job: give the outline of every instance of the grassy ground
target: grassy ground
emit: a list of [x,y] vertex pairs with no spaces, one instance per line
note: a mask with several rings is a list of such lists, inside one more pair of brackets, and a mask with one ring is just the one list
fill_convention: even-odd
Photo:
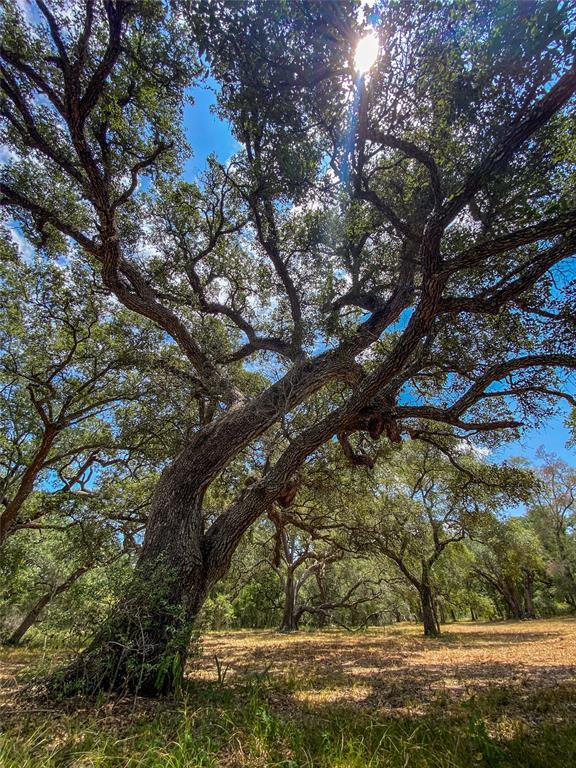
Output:
[[564,619],[521,623],[451,625],[440,640],[423,640],[417,627],[405,625],[359,633],[329,632],[283,636],[270,631],[209,633],[204,637],[202,655],[192,663],[182,700],[155,702],[139,699],[76,700],[63,705],[28,700],[22,688],[31,670],[43,669],[59,660],[56,655],[33,649],[0,651],[0,768],[96,767],[163,768],[229,768],[469,768],[476,765],[491,768],[568,768],[576,765],[576,621]]

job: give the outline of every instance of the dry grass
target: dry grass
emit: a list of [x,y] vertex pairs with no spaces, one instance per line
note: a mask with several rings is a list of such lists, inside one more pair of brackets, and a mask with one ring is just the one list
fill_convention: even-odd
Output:
[[272,631],[215,632],[204,635],[201,655],[190,664],[187,687],[182,701],[104,698],[97,702],[80,699],[65,703],[33,701],[22,695],[31,670],[61,663],[61,656],[31,648],[0,651],[0,768],[325,768],[550,768],[576,767],[576,619],[557,619],[519,623],[449,625],[439,640],[425,640],[414,625],[401,625],[354,634],[338,631],[281,635]]
[[357,635],[338,631],[284,635],[271,631],[245,631],[210,633],[204,637],[202,656],[194,663],[189,676],[193,679],[211,681],[219,679],[216,657],[229,682],[234,676],[265,672],[278,681],[289,679],[297,700],[311,702],[337,702],[381,708],[406,714],[422,714],[440,694],[453,700],[503,688],[517,693],[514,709],[529,705],[530,693],[564,688],[574,691],[576,700],[576,619],[552,619],[538,621],[489,624],[459,623],[445,627],[441,638],[434,640],[422,638],[419,627],[407,624],[384,628],[374,628]]

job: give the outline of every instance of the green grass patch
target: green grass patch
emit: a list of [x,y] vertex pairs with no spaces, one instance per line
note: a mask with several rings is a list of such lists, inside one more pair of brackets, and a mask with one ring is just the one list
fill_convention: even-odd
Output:
[[492,768],[561,768],[576,764],[576,731],[573,722],[529,727],[524,723],[513,725],[504,739],[491,734],[499,705],[492,698],[470,699],[448,713],[440,708],[421,717],[389,717],[365,706],[305,705],[291,701],[289,689],[260,678],[244,680],[233,685],[196,684],[187,691],[186,698],[177,703],[108,702],[95,709],[87,702],[78,702],[75,710],[46,713],[31,712],[27,717],[7,717],[0,736],[0,768],[226,768],[231,766],[258,768],[466,768],[477,766]]

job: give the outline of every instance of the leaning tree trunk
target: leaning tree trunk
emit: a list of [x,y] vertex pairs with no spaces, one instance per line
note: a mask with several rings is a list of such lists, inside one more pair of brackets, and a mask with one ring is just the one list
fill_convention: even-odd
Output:
[[170,466],[164,470],[155,489],[142,549],[130,584],[86,649],[66,668],[58,672],[48,683],[52,694],[72,695],[76,693],[94,694],[103,691],[129,692],[153,696],[177,690],[181,684],[195,619],[212,585],[219,577],[214,557],[207,555],[202,512],[202,502],[205,489],[234,448],[234,437],[239,441],[238,432],[230,434],[226,442],[218,432],[218,425],[214,424],[197,434]]
[[[94,693],[102,691],[130,692],[150,696],[172,693],[180,688],[196,618],[211,588],[228,570],[231,558],[246,529],[280,496],[287,480],[288,470],[269,475],[272,479],[265,488],[248,488],[205,532],[202,505],[204,492],[210,481],[225,462],[226,454],[234,444],[230,434],[226,442],[215,429],[211,441],[204,441],[203,450],[188,449],[163,473],[155,491],[142,550],[130,585],[90,644],[70,665],[52,678],[48,685],[53,694]],[[218,452],[224,443],[226,448],[219,457]]]
[[297,591],[296,581],[293,573],[288,572],[285,582],[283,615],[279,631],[287,633],[290,632],[298,631],[298,624],[300,616],[296,609]]
[[332,363],[329,358],[311,378],[304,363],[252,401],[203,427],[163,473],[155,489],[143,546],[131,584],[91,643],[74,662],[51,680],[49,686],[52,692],[68,695],[76,692],[129,691],[152,696],[177,690],[181,684],[195,620],[211,588],[228,570],[232,555],[248,527],[288,490],[293,493],[292,475],[308,454],[333,434],[338,424],[337,418],[324,420],[301,441],[291,446],[273,469],[267,473],[265,482],[246,488],[230,506],[204,531],[202,500],[206,489],[231,458],[274,423],[279,408],[317,390],[328,379],[345,369],[340,362]]
[[425,637],[439,637],[440,631],[435,612],[432,590],[428,582],[422,583],[419,591],[422,613],[422,620]]
[[7,645],[18,645],[31,627],[39,620],[42,613],[46,606],[57,596],[68,590],[78,579],[92,567],[91,564],[81,566],[71,573],[64,582],[47,592],[43,594],[25,616],[21,622],[6,641]]
[[127,594],[115,607],[91,643],[64,673],[57,686],[66,694],[77,692],[92,694],[102,690],[123,692],[127,691],[152,696],[173,691],[180,685],[192,635],[194,621],[205,600],[211,585],[197,549],[197,537],[194,530],[182,519],[174,537],[163,523],[152,525]]
[[35,604],[29,611],[22,620],[6,641],[6,645],[10,645],[14,646],[19,645],[25,635],[28,631],[39,619],[42,612],[52,599],[52,593],[45,593]]
[[76,692],[91,694],[101,691],[131,692],[153,696],[174,691],[180,686],[196,617],[212,585],[219,577],[213,561],[206,562],[201,510],[202,493],[190,477],[186,478],[172,468],[162,476],[156,489],[143,547],[131,582],[125,595],[114,608],[90,644],[69,667],[57,674],[50,683],[54,692],[70,695]]

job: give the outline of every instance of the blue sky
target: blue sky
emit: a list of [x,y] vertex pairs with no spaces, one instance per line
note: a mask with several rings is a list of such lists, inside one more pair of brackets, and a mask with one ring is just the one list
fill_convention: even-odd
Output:
[[[205,86],[197,86],[190,91],[195,103],[187,105],[184,115],[184,124],[187,136],[194,153],[185,165],[185,177],[191,181],[204,169],[208,155],[214,153],[220,161],[227,162],[238,146],[227,124],[210,111],[216,100],[213,81],[209,80]],[[541,427],[525,430],[521,439],[504,445],[493,453],[492,458],[500,460],[517,456],[523,456],[533,462],[537,461],[536,452],[543,446],[547,452],[554,452],[561,458],[570,463],[576,462],[576,448],[567,446],[571,434],[565,424],[570,409],[566,403],[560,403],[558,414]]]
[[494,452],[494,458],[503,459],[515,456],[522,456],[527,458],[532,462],[537,462],[536,451],[542,447],[549,453],[555,453],[566,462],[572,464],[576,463],[576,448],[567,446],[571,434],[565,424],[565,420],[569,414],[569,406],[562,403],[559,407],[559,414],[548,420],[546,424],[539,428],[525,430],[521,439],[504,446]]
[[209,79],[205,87],[199,86],[191,89],[190,94],[194,100],[193,104],[187,104],[184,111],[184,124],[188,140],[193,150],[193,155],[186,163],[184,172],[188,180],[195,178],[205,167],[207,157],[213,152],[221,162],[227,161],[237,148],[238,144],[232,135],[227,124],[212,113],[211,108],[216,102],[216,97],[213,89],[214,83]]

